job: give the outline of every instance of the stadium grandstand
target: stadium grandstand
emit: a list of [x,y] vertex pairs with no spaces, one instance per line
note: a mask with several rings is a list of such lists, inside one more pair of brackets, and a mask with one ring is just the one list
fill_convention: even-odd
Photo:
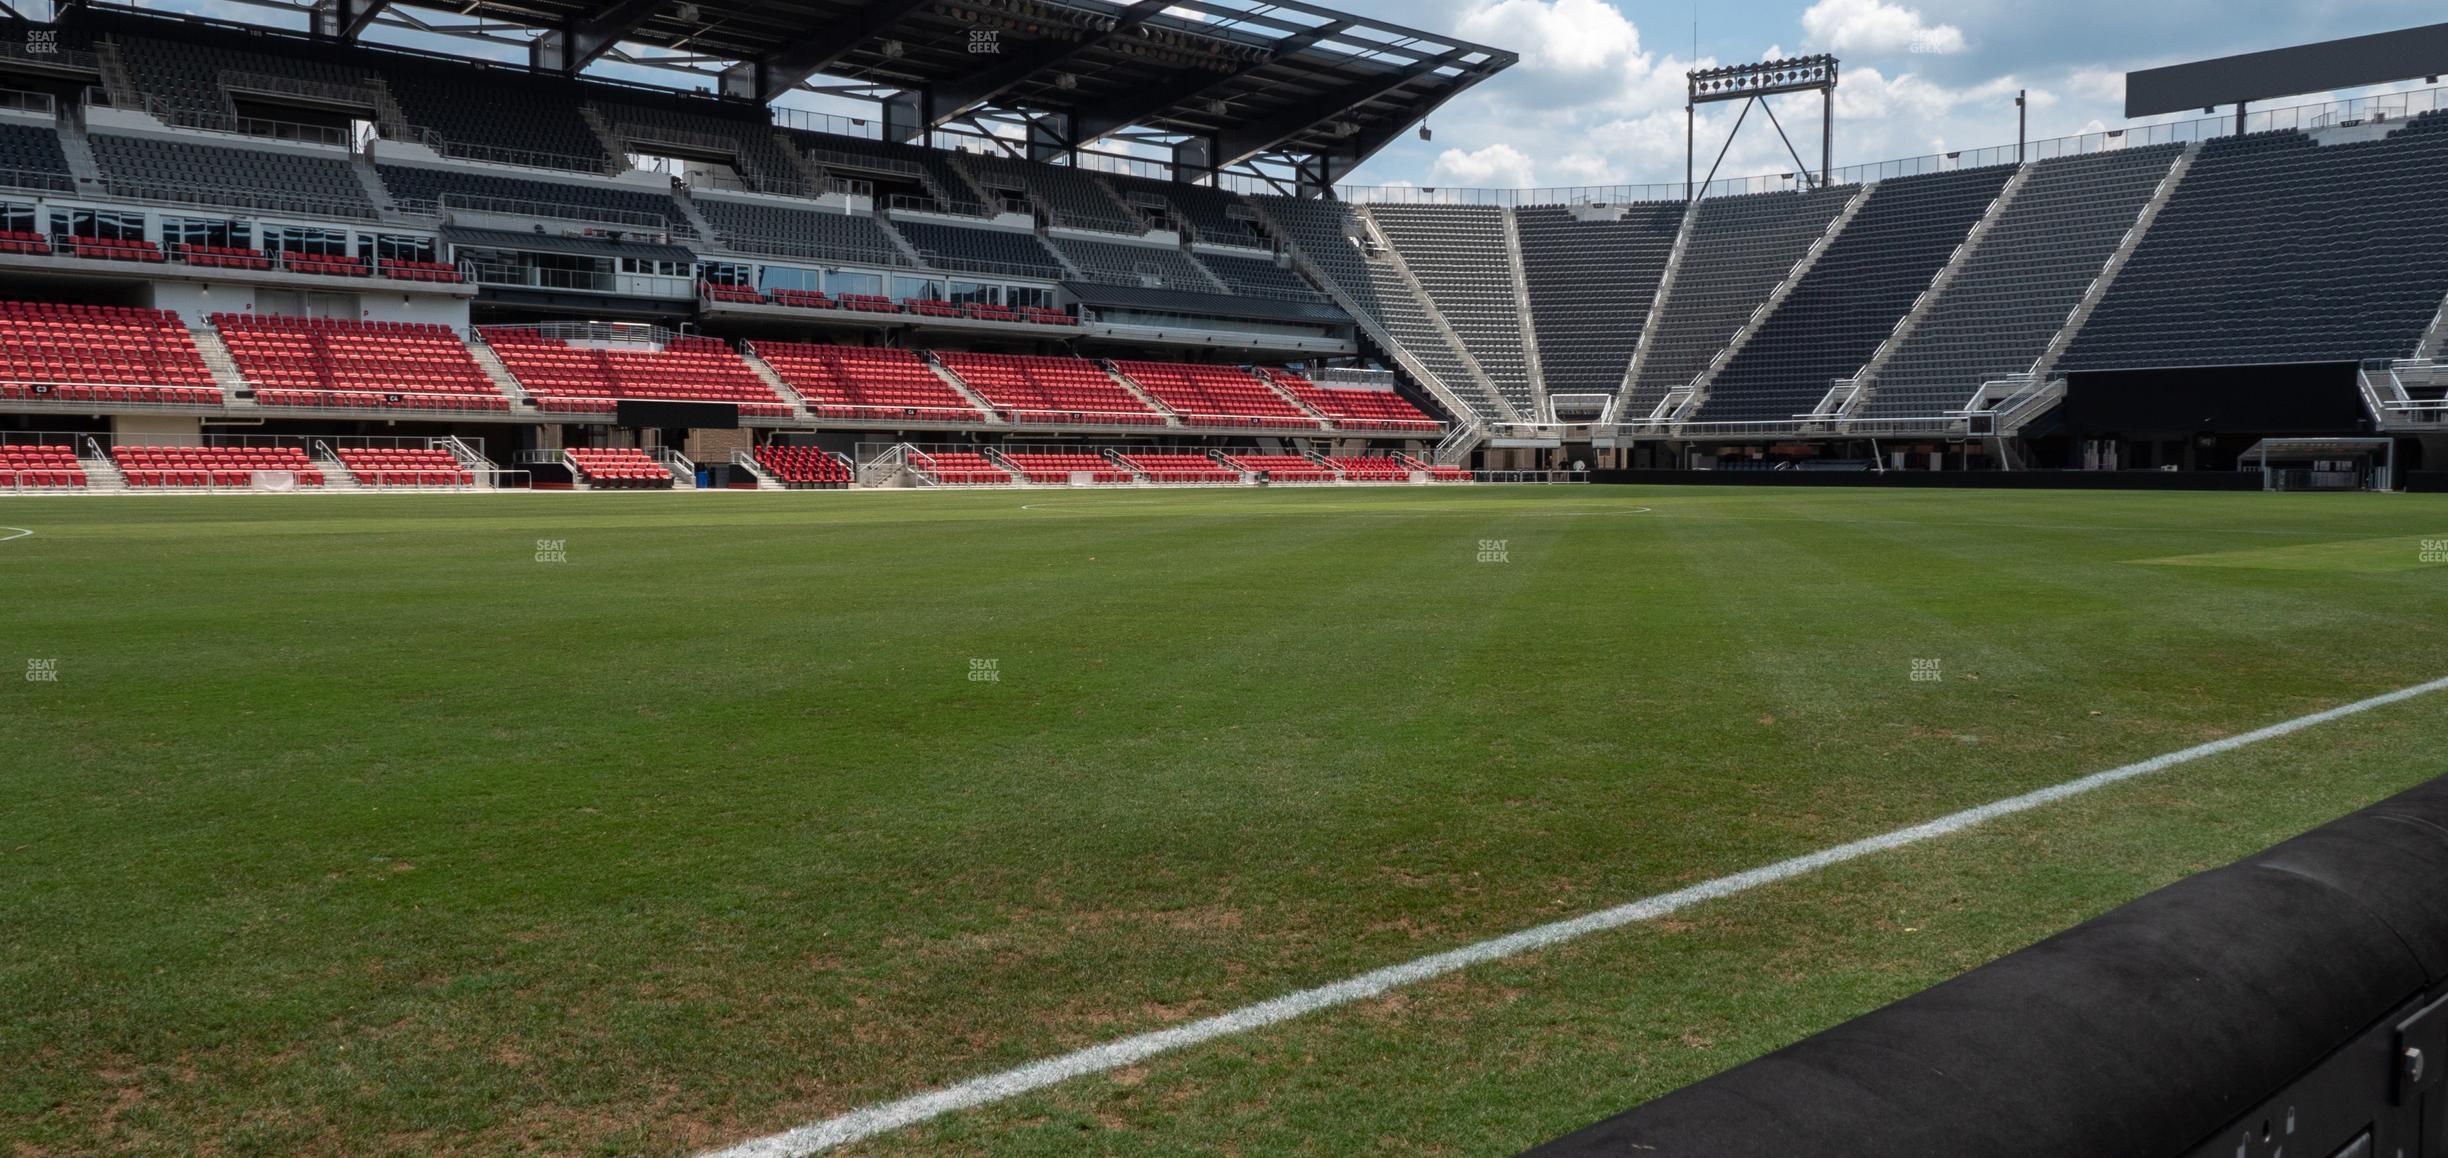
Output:
[[[1052,476],[1047,469],[908,470],[912,448],[1062,438],[1119,463],[1076,474],[1088,483],[1149,480],[1133,459],[1217,455],[1321,463],[1397,455],[1449,477],[1569,478],[1591,468],[2231,469],[2261,437],[2383,435],[2448,460],[2448,375],[2433,362],[2448,326],[2448,257],[2390,227],[2448,211],[2448,119],[2432,90],[1831,170],[1673,186],[1513,191],[1350,187],[1339,179],[1442,104],[1515,61],[1510,52],[1300,4],[1074,5],[1030,19],[919,6],[815,6],[786,18],[754,5],[464,5],[463,55],[378,44],[369,29],[421,26],[378,2],[269,3],[254,25],[77,3],[43,26],[15,21],[0,57],[0,267],[17,287],[0,306],[0,424],[80,451],[76,486],[113,489],[109,444],[128,437],[195,442],[231,419],[309,451],[408,436],[467,457],[484,483],[588,486],[566,449],[652,450],[679,484],[793,489],[817,480],[762,446],[818,449],[859,485]],[[855,118],[772,104],[821,76],[863,87],[876,115]],[[2122,401],[2207,392],[2221,403],[2185,422]]]

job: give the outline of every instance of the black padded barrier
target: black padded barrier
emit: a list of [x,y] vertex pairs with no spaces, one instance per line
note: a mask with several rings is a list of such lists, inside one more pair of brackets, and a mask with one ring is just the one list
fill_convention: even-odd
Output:
[[1964,975],[1530,1151],[1545,1158],[1810,1155],[1816,1158],[2221,1158],[2440,1157],[2448,1151],[2448,907],[2448,776],[2222,868],[2199,874]]

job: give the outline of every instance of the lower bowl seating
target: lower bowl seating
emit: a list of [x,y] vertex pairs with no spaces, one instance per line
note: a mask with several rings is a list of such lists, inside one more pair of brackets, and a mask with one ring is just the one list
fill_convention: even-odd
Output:
[[620,400],[717,403],[737,406],[741,415],[753,417],[790,417],[794,411],[721,340],[701,337],[672,337],[662,345],[624,344],[609,348],[572,345],[530,327],[507,326],[483,330],[487,344],[543,411],[579,413],[609,413]]
[[909,463],[938,485],[1011,485],[1015,480],[1010,473],[981,454],[968,452],[913,452],[909,457]]
[[447,451],[436,449],[353,449],[336,450],[335,454],[354,480],[365,487],[468,487],[474,484],[476,476]]
[[833,489],[847,487],[853,480],[849,469],[837,456],[815,447],[768,444],[757,448],[753,456],[759,468],[786,486],[793,488]]
[[1090,453],[1061,453],[1009,452],[1002,456],[1028,483],[1047,484],[1069,484],[1079,475],[1087,475],[1092,483],[1102,484],[1135,482],[1137,476],[1099,455]]
[[225,400],[178,315],[161,310],[60,303],[0,301],[0,399],[184,405],[219,405]]
[[592,489],[670,489],[676,484],[671,472],[646,451],[632,448],[568,448],[564,452],[582,480]]
[[256,401],[263,406],[338,407],[442,411],[507,411],[510,401],[477,364],[456,332],[444,325],[244,314],[215,314],[212,319],[243,376],[256,387]]
[[87,486],[87,476],[72,447],[64,445],[37,444],[33,445],[0,445],[0,490],[60,488],[81,488]]
[[1127,453],[1122,456],[1127,464],[1153,482],[1162,485],[1217,484],[1236,484],[1242,481],[1242,473],[1203,455],[1191,454]]
[[1294,455],[1232,454],[1229,460],[1246,470],[1264,472],[1272,483],[1332,483],[1340,480],[1338,472],[1309,459]]
[[195,488],[252,488],[272,477],[287,476],[299,487],[321,487],[325,477],[314,466],[304,450],[296,447],[150,446],[121,445],[110,452],[130,488],[176,487]]

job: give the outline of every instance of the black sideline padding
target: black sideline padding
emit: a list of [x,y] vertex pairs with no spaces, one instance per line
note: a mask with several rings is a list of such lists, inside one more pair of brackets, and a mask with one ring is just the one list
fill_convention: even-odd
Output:
[[732,430],[739,428],[739,408],[736,404],[640,401],[623,399],[616,403],[616,424],[624,428]]
[[1929,489],[2050,489],[2184,491],[2260,490],[2264,484],[2258,472],[2070,471],[2042,470],[2018,471],[1894,471],[1890,472],[1636,469],[1591,471],[1588,480],[1594,484],[1924,488]]
[[2066,396],[2061,409],[2067,429],[2077,441],[2160,434],[2343,435],[2369,433],[2352,362],[2288,365],[2093,371],[2068,374]]
[[[2072,1155],[2162,1158],[2193,1151],[2376,1024],[2384,1030],[2415,998],[2448,982],[2448,778],[2439,779],[2227,867],[2194,876],[1994,963],[1531,1151],[1552,1158],[1594,1155],[1857,1158],[2065,1158]],[[2285,1154],[2321,1158],[2352,1139],[2387,1102],[2387,1064],[2371,1075],[2375,1103],[2342,1113],[2318,1103],[2303,1106],[2302,1136],[2286,1139]]]

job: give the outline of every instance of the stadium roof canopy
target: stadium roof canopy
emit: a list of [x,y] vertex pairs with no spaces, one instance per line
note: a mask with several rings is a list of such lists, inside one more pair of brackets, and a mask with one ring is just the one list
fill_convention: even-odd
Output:
[[312,28],[351,40],[378,26],[434,36],[471,38],[521,46],[536,67],[576,73],[602,60],[709,74],[724,93],[772,102],[795,89],[885,102],[890,134],[907,140],[961,122],[1026,122],[1041,155],[1112,139],[1158,143],[1203,142],[1214,168],[1263,157],[1293,166],[1322,160],[1325,178],[1339,177],[1456,95],[1516,62],[1517,54],[1295,0],[619,0],[470,0],[413,7],[375,0],[237,0],[255,9],[311,10]]

